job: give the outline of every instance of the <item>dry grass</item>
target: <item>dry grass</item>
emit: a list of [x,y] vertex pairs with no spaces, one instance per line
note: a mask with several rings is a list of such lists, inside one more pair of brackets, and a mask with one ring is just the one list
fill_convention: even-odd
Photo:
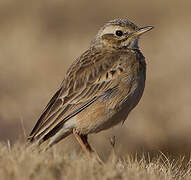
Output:
[[122,158],[119,158],[112,150],[109,156],[104,165],[100,165],[95,161],[90,161],[82,154],[74,151],[66,152],[59,148],[53,148],[51,151],[41,154],[36,151],[32,151],[28,147],[28,149],[22,144],[17,143],[12,148],[10,145],[0,144],[0,176],[2,180],[13,180],[11,179],[18,180],[40,180],[44,179],[49,180],[58,179],[56,180],[69,179],[78,179],[80,180],[85,179],[94,180],[92,179],[113,180],[111,179],[119,180],[123,179],[130,180],[135,180],[139,179],[144,180],[173,180],[178,179],[182,180],[191,179],[191,165],[189,161],[185,166],[185,162],[183,165],[183,157],[178,160],[170,160],[162,154],[159,156],[151,160],[148,155],[136,156],[134,157],[129,155]]
[[[13,147],[9,148],[1,143],[0,152],[0,179],[61,179],[65,176],[75,179],[89,178],[100,179],[110,179],[114,178],[131,179],[173,179],[175,175],[182,177],[191,169],[189,163],[191,148],[191,110],[191,85],[190,81],[191,73],[190,69],[191,65],[190,47],[191,37],[191,23],[189,19],[191,15],[190,9],[191,1],[168,1],[164,0],[156,1],[151,0],[143,1],[138,0],[128,1],[120,0],[116,1],[104,0],[100,1],[76,0],[65,1],[53,0],[46,1],[0,0],[0,143],[10,141]],[[32,128],[40,113],[61,82],[65,72],[74,59],[86,50],[92,38],[100,27],[108,20],[119,17],[126,17],[140,26],[153,25],[155,29],[143,37],[140,42],[140,46],[146,58],[148,66],[146,87],[143,98],[137,107],[130,115],[123,126],[119,126],[99,134],[90,136],[90,141],[107,164],[102,167],[86,160],[81,154],[78,147],[71,138],[65,140],[51,151],[44,154],[31,153],[27,150],[23,150],[23,140]],[[108,140],[113,135],[117,136],[116,149],[117,155],[112,157]],[[130,158],[131,154],[136,154],[149,153],[152,160],[141,158]],[[184,164],[179,160],[181,156],[185,157]],[[164,152],[166,159],[159,153]],[[18,146],[18,138],[22,143]],[[189,179],[189,173],[185,176]]]

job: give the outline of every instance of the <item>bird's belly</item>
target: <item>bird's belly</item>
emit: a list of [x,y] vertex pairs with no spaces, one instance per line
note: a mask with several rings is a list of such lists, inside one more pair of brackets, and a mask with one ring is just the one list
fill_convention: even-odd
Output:
[[112,121],[109,120],[117,113],[115,112],[117,111],[108,109],[106,103],[104,103],[101,101],[97,101],[85,109],[84,108],[83,113],[80,113],[74,117],[75,121],[75,127],[78,132],[82,134],[84,134],[95,133],[100,131],[103,129],[107,129],[108,123],[112,125]]
[[[99,100],[95,102],[74,117],[73,122],[75,121],[75,127],[78,132],[82,134],[96,133],[102,130],[108,129],[109,128],[121,122],[125,121],[129,113],[138,103],[141,98],[142,95],[144,90],[144,80],[142,79],[141,78],[137,85],[136,83],[134,88],[127,98],[120,106],[120,108],[108,108],[108,102],[103,101]],[[109,100],[112,101],[112,100],[113,99]]]

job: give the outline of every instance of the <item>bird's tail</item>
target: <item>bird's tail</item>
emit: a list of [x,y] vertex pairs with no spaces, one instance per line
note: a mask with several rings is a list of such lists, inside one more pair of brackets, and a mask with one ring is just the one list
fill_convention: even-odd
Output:
[[[55,144],[57,143],[72,133],[72,129],[62,127],[62,129],[61,129],[55,133],[53,134],[49,134],[49,137],[44,136],[38,139],[34,139],[36,138],[34,136],[28,137],[28,139],[27,139],[30,145],[28,146],[33,147],[40,147],[41,150],[45,151],[51,147]],[[48,143],[43,143],[46,141]]]

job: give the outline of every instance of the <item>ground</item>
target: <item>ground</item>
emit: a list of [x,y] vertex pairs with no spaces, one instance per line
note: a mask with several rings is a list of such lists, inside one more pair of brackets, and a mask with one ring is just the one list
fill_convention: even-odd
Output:
[[161,154],[152,158],[148,154],[136,155],[125,155],[122,157],[116,154],[115,149],[111,149],[110,153],[103,165],[99,164],[95,159],[90,160],[81,152],[77,152],[74,150],[68,152],[63,150],[60,145],[59,148],[54,148],[44,153],[39,153],[39,151],[32,149],[26,145],[21,143],[17,143],[13,145],[8,144],[0,144],[0,176],[2,180],[34,180],[40,180],[44,179],[49,180],[55,179],[60,180],[65,179],[74,180],[78,179],[79,180],[85,179],[92,180],[102,179],[103,180],[140,180],[160,180],[191,179],[191,165],[189,160],[185,165],[183,156],[178,159],[168,159],[161,151]]

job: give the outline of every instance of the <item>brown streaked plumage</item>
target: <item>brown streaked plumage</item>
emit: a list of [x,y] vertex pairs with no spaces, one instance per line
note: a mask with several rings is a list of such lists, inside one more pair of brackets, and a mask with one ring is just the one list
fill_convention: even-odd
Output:
[[130,111],[136,106],[140,99],[144,90],[146,73],[146,65],[144,57],[138,47],[138,39],[140,35],[152,29],[152,27],[139,28],[128,20],[116,19],[118,20],[113,20],[104,25],[93,40],[88,50],[83,53],[71,66],[68,70],[60,87],[48,104],[33,129],[28,138],[30,142],[35,142],[39,145],[49,139],[50,140],[46,148],[47,149],[70,134],[73,134],[81,145],[84,150],[89,154],[93,151],[89,145],[87,139],[87,135],[91,133],[96,133],[102,130],[107,129],[121,122],[125,121]]

